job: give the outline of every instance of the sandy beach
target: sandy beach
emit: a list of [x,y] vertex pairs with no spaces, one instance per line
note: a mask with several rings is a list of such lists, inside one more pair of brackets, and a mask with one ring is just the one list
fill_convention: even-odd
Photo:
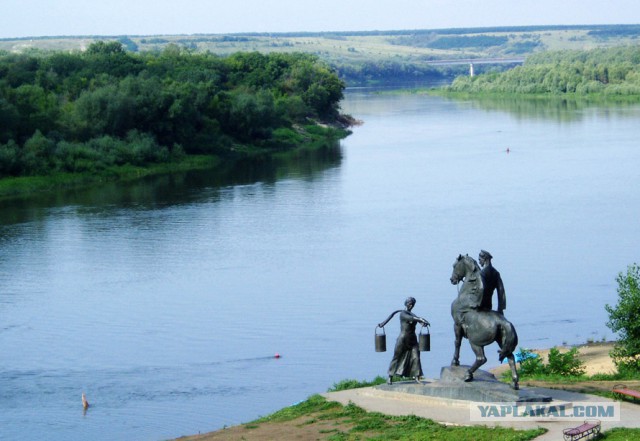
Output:
[[[614,344],[613,342],[598,342],[579,346],[579,358],[584,364],[586,375],[593,375],[599,373],[615,373],[615,366],[609,354]],[[547,349],[532,349],[531,351],[539,355],[546,363],[550,349]],[[490,370],[497,376],[504,371],[509,369],[506,363]],[[571,349],[568,345],[567,347],[559,346],[558,348],[562,353]]]

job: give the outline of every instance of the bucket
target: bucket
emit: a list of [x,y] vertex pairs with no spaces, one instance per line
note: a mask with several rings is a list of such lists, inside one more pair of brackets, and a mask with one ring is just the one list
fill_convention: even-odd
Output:
[[384,327],[382,327],[382,334],[377,334],[377,331],[376,333],[378,327],[377,326],[374,330],[375,342],[375,351],[378,352],[385,352],[386,350],[386,335],[384,332]]
[[428,325],[427,328],[427,333],[423,335],[422,330],[424,329],[424,325],[420,330],[419,341],[419,350],[422,351],[430,351],[430,335]]

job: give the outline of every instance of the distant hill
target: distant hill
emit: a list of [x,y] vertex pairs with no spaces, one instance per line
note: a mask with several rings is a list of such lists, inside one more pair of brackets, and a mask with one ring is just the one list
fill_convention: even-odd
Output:
[[[21,52],[35,49],[65,51],[85,50],[92,42],[118,40],[130,51],[161,51],[169,45],[176,45],[197,52],[209,52],[223,56],[240,51],[275,52],[302,52],[315,54],[336,69],[342,78],[352,85],[380,81],[420,81],[449,78],[467,71],[467,65],[431,65],[437,60],[527,57],[531,54],[549,50],[578,49],[590,49],[626,45],[638,45],[640,36],[640,25],[519,26],[474,28],[303,33],[271,33],[170,35],[70,36],[0,39],[0,51]],[[477,74],[489,70],[504,70],[512,65],[476,65]]]

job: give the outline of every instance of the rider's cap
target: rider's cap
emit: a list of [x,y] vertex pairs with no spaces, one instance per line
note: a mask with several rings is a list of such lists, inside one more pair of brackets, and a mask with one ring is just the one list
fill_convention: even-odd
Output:
[[481,250],[480,253],[480,257],[492,259],[493,256],[487,251],[485,250]]

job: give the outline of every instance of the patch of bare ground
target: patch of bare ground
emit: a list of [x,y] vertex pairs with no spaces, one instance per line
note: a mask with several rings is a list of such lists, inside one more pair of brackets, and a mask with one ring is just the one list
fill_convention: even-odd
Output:
[[[211,433],[182,437],[174,441],[248,441],[301,440],[305,441],[320,440],[325,440],[334,435],[341,433],[346,433],[354,426],[344,419],[340,418],[331,420],[315,418],[313,413],[290,421],[280,422],[251,423],[222,429]],[[359,432],[364,440],[367,436],[367,432]]]

